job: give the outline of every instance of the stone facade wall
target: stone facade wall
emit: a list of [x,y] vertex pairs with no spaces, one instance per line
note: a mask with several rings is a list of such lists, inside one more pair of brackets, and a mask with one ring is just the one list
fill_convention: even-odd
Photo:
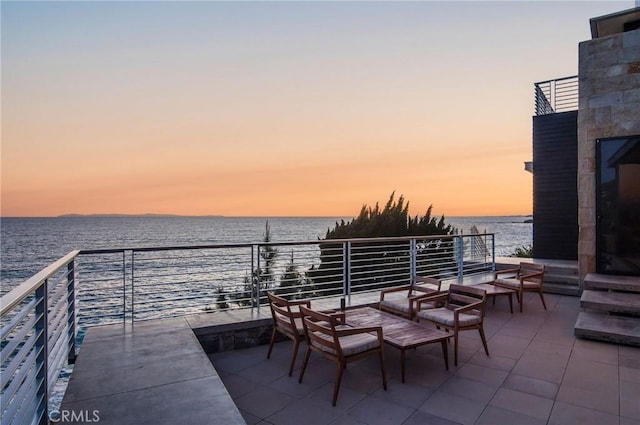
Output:
[[579,46],[579,102],[578,125],[578,219],[579,227],[578,256],[581,283],[587,274],[596,271],[596,175],[595,142],[599,138],[636,135],[640,133],[640,29],[582,42]]

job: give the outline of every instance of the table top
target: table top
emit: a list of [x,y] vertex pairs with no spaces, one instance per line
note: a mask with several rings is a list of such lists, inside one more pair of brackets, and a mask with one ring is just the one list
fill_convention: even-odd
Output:
[[496,286],[490,283],[483,283],[485,284],[472,285],[475,287],[485,290],[487,295],[488,296],[513,293],[516,291],[515,290],[498,286]]
[[444,332],[428,326],[433,325],[423,325],[389,313],[383,312],[370,307],[366,307],[346,311],[346,322],[351,325],[364,327],[369,326],[381,326],[383,329],[383,339],[389,344],[402,349],[415,347],[429,343],[442,341],[452,337],[451,333]]

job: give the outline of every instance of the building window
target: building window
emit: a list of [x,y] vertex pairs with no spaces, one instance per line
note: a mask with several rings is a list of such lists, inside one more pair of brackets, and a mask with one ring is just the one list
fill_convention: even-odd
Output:
[[597,211],[596,232],[596,246],[597,272],[608,274],[640,275],[640,136],[600,139],[596,140],[596,159],[597,163],[596,178],[596,207]]

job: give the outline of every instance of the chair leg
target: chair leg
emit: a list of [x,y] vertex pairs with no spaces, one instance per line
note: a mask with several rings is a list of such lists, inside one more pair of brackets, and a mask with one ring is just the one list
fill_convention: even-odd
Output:
[[543,304],[544,309],[547,310],[546,304],[545,301],[542,290],[540,290],[539,293],[541,300]]
[[335,406],[336,404],[340,386],[342,376],[344,368],[345,368],[345,364],[338,362],[335,381],[334,384],[334,388],[332,405]]
[[385,368],[384,363],[384,356],[382,348],[381,348],[379,353],[381,370],[382,377],[383,383],[383,387],[386,392],[387,389],[387,384]]
[[290,363],[289,376],[292,376],[292,374],[294,367],[297,355],[299,345],[299,341],[295,339],[292,354],[292,355]]
[[276,327],[274,326],[272,334],[269,348],[267,356],[267,359],[269,359],[272,352],[273,346],[274,344],[277,331]]
[[304,359],[299,378],[299,383],[301,383],[307,366],[310,355],[310,351],[311,351],[309,346],[307,346],[307,348]]
[[522,313],[523,311],[524,297],[523,298],[524,292],[522,291],[520,291],[520,312]]
[[480,335],[484,348],[486,355],[489,356],[488,348],[486,339],[483,327],[478,328]]
[[454,366],[457,366],[458,364],[458,332],[456,331],[454,331]]

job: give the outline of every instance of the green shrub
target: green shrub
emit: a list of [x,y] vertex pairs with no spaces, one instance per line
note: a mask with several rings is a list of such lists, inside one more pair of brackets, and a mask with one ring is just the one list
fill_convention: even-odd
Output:
[[533,246],[531,245],[527,245],[529,246],[524,246],[516,248],[511,257],[532,258],[533,258]]

